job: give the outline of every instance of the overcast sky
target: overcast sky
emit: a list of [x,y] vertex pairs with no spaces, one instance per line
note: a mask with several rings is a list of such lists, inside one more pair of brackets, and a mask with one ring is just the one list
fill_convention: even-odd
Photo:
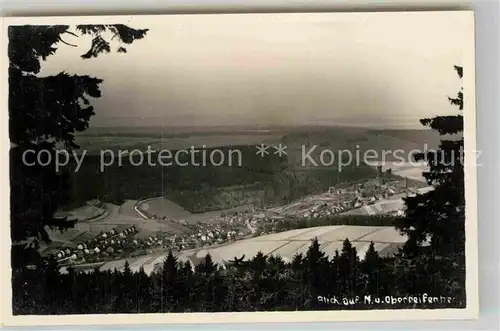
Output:
[[[146,37],[127,47],[128,53],[101,55],[98,59],[83,60],[79,56],[87,51],[91,39],[64,35],[65,41],[79,45],[75,48],[61,44],[56,54],[43,63],[42,76],[63,71],[78,74],[89,74],[103,79],[101,98],[93,102],[97,113],[90,125],[153,125],[157,126],[271,124],[319,124],[400,127],[420,128],[418,118],[442,114],[456,113],[456,109],[448,104],[447,95],[456,95],[461,83],[453,69],[453,64],[462,65],[466,45],[461,38],[470,28],[470,22],[463,20],[464,16],[379,14],[370,16],[366,14],[248,15],[196,15],[137,18],[126,24],[134,28],[150,28]],[[120,45],[112,44],[114,50]]]

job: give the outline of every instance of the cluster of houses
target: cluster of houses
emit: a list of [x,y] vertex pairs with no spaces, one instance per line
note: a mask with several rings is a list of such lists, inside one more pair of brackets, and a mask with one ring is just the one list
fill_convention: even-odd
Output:
[[323,199],[316,199],[312,205],[305,205],[306,208],[301,208],[300,212],[295,215],[307,219],[318,218],[337,214],[362,207],[364,205],[369,205],[374,204],[379,201],[400,193],[411,191],[407,186],[407,183],[401,183],[397,181],[393,181],[382,185],[378,185],[373,183],[367,182],[360,184],[353,185],[352,187],[340,189],[333,187],[329,189],[327,194],[325,194]]
[[95,235],[88,233],[84,233],[73,239],[73,247],[62,247],[53,251],[51,255],[55,257],[59,263],[75,263],[96,262],[104,258],[133,248],[138,243],[134,236],[138,231],[135,225],[115,228]]
[[251,234],[256,232],[258,224],[271,220],[264,213],[260,214],[245,213],[235,213],[231,215],[221,215],[216,217],[209,222],[198,222],[191,225],[183,220],[175,221],[178,223],[190,229],[191,235],[183,238],[183,240],[188,243],[189,248],[202,247],[208,246],[216,244],[221,244],[246,237]]
[[345,201],[345,202],[329,204],[325,202],[317,204],[310,209],[305,212],[302,216],[305,218],[317,218],[337,214],[352,208],[355,204],[350,201]]
[[143,230],[138,236],[139,230],[136,226],[120,226],[96,235],[88,232],[79,235],[71,240],[73,244],[54,248],[47,253],[55,257],[61,265],[81,265],[91,263],[95,263],[147,254],[159,251],[171,250],[178,251],[206,247],[233,241],[247,236],[256,224],[257,219],[250,219],[239,214],[229,216],[219,216],[214,222],[190,224],[182,220],[175,221],[191,229],[188,234],[180,234],[158,233],[145,237]]
[[208,246],[216,244],[220,244],[242,238],[250,233],[252,226],[256,221],[241,215],[234,215],[232,216],[217,216],[211,223],[198,222],[194,224],[188,224],[182,220],[176,221],[179,223],[189,228],[191,233],[190,235],[181,239],[184,242],[191,248]]
[[159,234],[152,235],[147,238],[143,240],[139,241],[138,248],[143,249],[150,251],[155,249],[179,251],[183,250],[197,247],[196,242],[185,235],[181,235],[165,233],[157,233]]

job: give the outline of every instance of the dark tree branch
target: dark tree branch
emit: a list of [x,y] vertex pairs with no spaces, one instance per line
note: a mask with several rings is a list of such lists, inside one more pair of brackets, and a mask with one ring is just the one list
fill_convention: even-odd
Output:
[[65,41],[61,38],[59,38],[59,41],[69,46],[76,47],[78,46],[73,44],[72,44]]

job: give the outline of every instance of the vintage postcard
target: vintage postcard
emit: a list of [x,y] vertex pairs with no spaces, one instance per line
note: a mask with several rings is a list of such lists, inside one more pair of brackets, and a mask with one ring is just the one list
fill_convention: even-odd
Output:
[[3,98],[2,125],[3,235],[2,297],[3,325],[39,325],[347,321],[433,319],[474,319],[478,312],[476,170],[480,154],[475,148],[474,15],[469,11],[440,12],[236,14],[21,18],[6,18],[2,20]]

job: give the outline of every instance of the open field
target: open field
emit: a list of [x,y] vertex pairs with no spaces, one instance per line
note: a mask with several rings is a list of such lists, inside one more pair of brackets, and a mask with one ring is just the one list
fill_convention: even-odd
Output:
[[295,254],[305,253],[313,239],[317,238],[325,253],[331,258],[335,255],[335,250],[341,250],[343,240],[349,239],[358,250],[360,258],[364,258],[364,254],[368,248],[371,241],[378,245],[380,255],[384,256],[392,253],[406,241],[405,237],[392,227],[338,226],[326,226],[295,230],[274,234],[267,235],[239,241],[229,245],[207,250],[215,260],[227,261],[235,257],[239,258],[244,254],[246,259],[250,259],[260,251],[266,255],[279,255],[284,258],[291,260]]
[[157,198],[151,198],[139,203],[137,207],[141,211],[145,213],[149,217],[161,218],[165,217],[168,219],[183,219],[190,216],[192,214],[187,211],[177,204],[163,197]]
[[82,205],[82,206],[71,210],[66,212],[58,212],[54,215],[57,217],[68,217],[68,219],[74,219],[80,221],[93,221],[105,218],[109,215],[109,211],[105,206],[99,207],[88,205]]
[[[166,220],[184,221],[191,224],[194,224],[198,222],[210,223],[217,219],[222,214],[232,214],[248,210],[251,206],[239,206],[234,208],[230,208],[222,210],[210,211],[202,213],[191,213],[172,201],[165,197],[158,197],[145,200],[137,204],[137,208],[147,216],[150,218],[154,216],[157,222],[164,222],[163,217]],[[147,220],[146,223],[152,220]]]

